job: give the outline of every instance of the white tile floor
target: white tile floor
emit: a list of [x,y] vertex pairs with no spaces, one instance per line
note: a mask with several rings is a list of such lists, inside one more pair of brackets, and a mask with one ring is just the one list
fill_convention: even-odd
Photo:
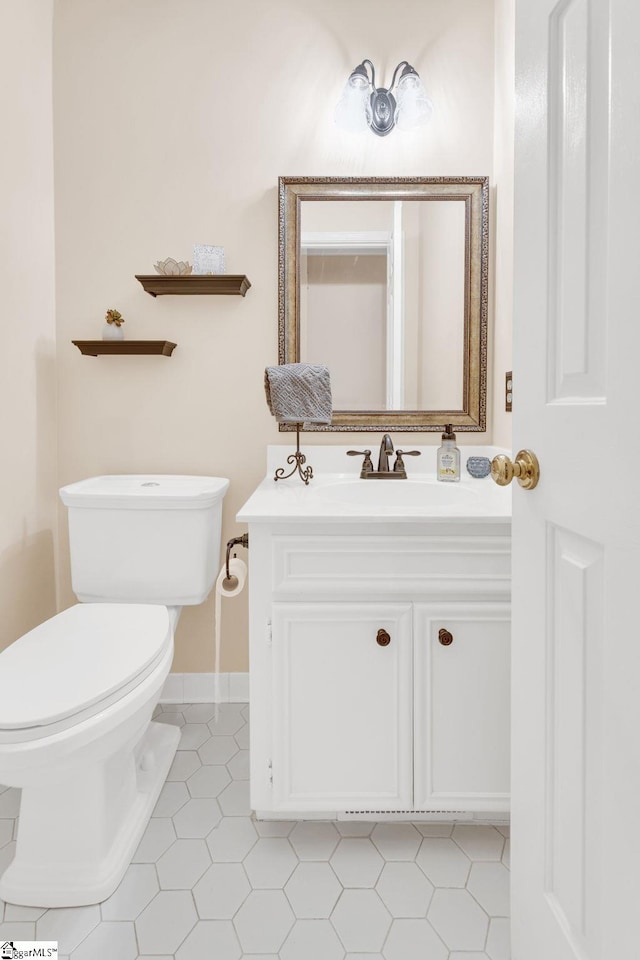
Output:
[[[254,822],[250,815],[248,792],[248,705],[222,704],[216,722],[213,704],[160,707],[156,719],[182,726],[182,743],[147,830],[119,889],[102,905],[70,909],[41,910],[0,904],[0,940],[58,939],[62,956],[77,960],[132,960],[147,957],[157,960],[406,960],[509,960],[508,828],[475,825],[339,822]],[[19,792],[6,788],[0,795],[0,870],[12,857]]]

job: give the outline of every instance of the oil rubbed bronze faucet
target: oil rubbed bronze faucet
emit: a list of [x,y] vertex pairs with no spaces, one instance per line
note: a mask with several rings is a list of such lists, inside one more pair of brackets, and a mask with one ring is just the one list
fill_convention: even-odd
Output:
[[[419,456],[421,451],[404,451],[400,450],[394,451],[393,443],[389,434],[384,434],[380,446],[378,467],[375,471],[371,459],[371,450],[360,451],[350,450],[346,452],[348,456],[363,456],[364,458],[360,475],[360,479],[407,479],[406,469],[403,458],[405,456]],[[395,453],[397,457],[392,470],[389,466],[389,457]]]
[[382,473],[387,473],[390,471],[389,464],[389,456],[393,455],[394,451],[394,448],[392,440],[389,434],[385,433],[383,436],[380,446],[377,472]]

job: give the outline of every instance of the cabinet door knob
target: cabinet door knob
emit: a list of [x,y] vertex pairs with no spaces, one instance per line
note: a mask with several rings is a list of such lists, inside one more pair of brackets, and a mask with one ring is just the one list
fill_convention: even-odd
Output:
[[439,640],[440,644],[444,646],[450,646],[453,642],[453,635],[449,631],[444,628],[440,628],[439,633]]
[[385,630],[381,628],[377,633],[377,644],[383,647],[389,645],[391,640],[389,633]]

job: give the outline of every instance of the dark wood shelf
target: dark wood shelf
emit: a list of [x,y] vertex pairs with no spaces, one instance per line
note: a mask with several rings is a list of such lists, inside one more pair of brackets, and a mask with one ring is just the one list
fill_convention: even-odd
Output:
[[173,351],[177,344],[166,340],[122,340],[118,341],[100,340],[73,340],[72,343],[77,346],[81,353],[86,356],[111,355],[152,355],[171,356]]
[[204,275],[168,276],[157,274],[150,275],[135,275],[147,293],[154,297],[165,295],[240,295],[244,297],[251,284],[246,275]]

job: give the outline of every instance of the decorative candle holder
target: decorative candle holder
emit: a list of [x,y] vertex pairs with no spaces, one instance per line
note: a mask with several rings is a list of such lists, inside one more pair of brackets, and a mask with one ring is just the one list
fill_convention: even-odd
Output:
[[484,478],[488,476],[491,470],[491,463],[490,458],[479,456],[468,457],[466,465],[468,473],[475,478]]
[[192,267],[188,262],[182,261],[177,261],[172,258],[168,258],[163,261],[158,261],[154,264],[154,268],[158,274],[166,276],[186,276],[192,274]]

